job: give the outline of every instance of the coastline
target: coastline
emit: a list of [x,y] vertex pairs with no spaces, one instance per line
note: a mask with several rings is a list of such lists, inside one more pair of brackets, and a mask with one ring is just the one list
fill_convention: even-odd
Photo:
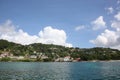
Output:
[[91,60],[89,61],[79,61],[82,62],[120,62],[120,60]]
[[[68,61],[56,62],[59,63],[70,63],[83,62],[120,62],[120,60],[90,60],[86,61]],[[45,63],[47,62],[39,61],[19,61],[15,60],[17,61],[0,61],[1,62],[40,62]],[[53,62],[54,63],[56,61],[46,61],[49,62]]]

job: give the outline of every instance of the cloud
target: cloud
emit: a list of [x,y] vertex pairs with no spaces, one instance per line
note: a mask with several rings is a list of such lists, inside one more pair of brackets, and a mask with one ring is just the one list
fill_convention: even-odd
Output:
[[30,35],[26,32],[25,32],[21,29],[17,30],[15,26],[16,25],[13,25],[12,21],[8,20],[4,23],[2,24],[0,24],[0,39],[4,39],[9,41],[12,42],[19,43],[25,45],[35,43],[40,43],[49,44],[53,44],[60,45],[68,47],[72,47],[72,44],[66,42],[67,38],[67,36],[64,30],[55,29],[50,26],[45,27],[44,29],[40,31],[37,35]]
[[83,25],[79,25],[81,26],[78,26],[74,29],[77,31],[84,29],[86,27]]
[[91,40],[89,41],[97,46],[105,47],[109,47],[117,49],[120,49],[120,32],[118,31],[114,31],[106,29],[104,32],[97,36],[98,37],[94,40]]
[[22,29],[16,30],[15,26],[12,24],[12,21],[8,20],[6,22],[0,25],[0,39],[4,39],[12,42],[23,44],[26,45],[24,44],[29,44],[36,41],[33,40],[37,39],[37,36],[34,35],[34,36],[29,35],[28,33],[23,31]]
[[106,29],[104,32],[97,36],[98,37],[94,40],[90,40],[90,42],[91,42],[97,46],[108,47],[112,47],[117,46],[115,45],[120,45],[120,44],[118,44],[118,39],[120,38],[119,33],[120,32],[117,32]]
[[41,42],[47,44],[45,43],[50,44],[55,44],[59,45],[70,46],[71,48],[72,44],[66,43],[67,36],[66,35],[65,31],[56,29],[54,29],[50,26],[47,27],[46,26],[43,30],[39,32],[40,39],[39,39]]
[[14,31],[15,29],[15,27],[10,20],[7,20],[6,22],[0,25],[0,34],[5,33],[9,33]]
[[91,23],[93,27],[93,30],[97,30],[106,28],[106,23],[103,19],[103,16],[99,16],[96,20],[92,21]]
[[108,14],[112,14],[114,10],[113,7],[108,7],[110,8],[106,8],[104,9],[108,11]]
[[117,3],[118,4],[120,4],[120,0],[118,0]]
[[[98,35],[96,39],[92,40],[89,41],[97,46],[108,47],[109,47],[113,48],[118,49],[120,50],[120,23],[119,19],[116,18],[118,18],[118,16],[114,15],[117,16],[113,18],[115,18],[118,20],[116,20],[112,21],[111,26],[112,30],[106,29],[105,31]],[[117,15],[118,15],[118,14],[117,13]]]
[[[111,28],[107,29],[96,37],[94,40],[91,40],[89,41],[97,46],[108,47],[118,49],[120,50],[120,6],[117,5],[114,11],[118,13],[112,16],[114,18],[110,21],[112,21],[111,24]],[[117,0],[117,4],[120,4],[120,0]],[[113,8],[109,9],[112,10],[112,9]]]
[[119,22],[120,20],[120,12],[119,12],[113,17],[116,18]]
[[115,29],[116,31],[120,31],[120,21],[112,21],[111,27]]

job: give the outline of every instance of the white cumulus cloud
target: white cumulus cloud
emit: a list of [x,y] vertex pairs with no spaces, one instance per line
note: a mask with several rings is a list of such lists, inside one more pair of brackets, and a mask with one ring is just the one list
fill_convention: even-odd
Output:
[[7,20],[5,23],[1,24],[0,25],[0,39],[4,39],[9,41],[12,42],[19,43],[25,45],[35,43],[40,43],[49,44],[53,44],[60,45],[68,47],[72,47],[72,44],[66,42],[67,36],[64,30],[55,29],[50,26],[45,27],[44,29],[40,31],[37,35],[30,35],[26,32],[25,32],[21,29],[17,30],[15,26],[10,20]]
[[93,30],[97,30],[106,28],[106,23],[103,19],[103,16],[99,16],[96,20],[92,21],[91,23],[93,27],[92,26]]
[[117,44],[118,42],[119,37],[120,39],[119,32],[117,32],[106,29],[104,32],[97,36],[98,37],[94,40],[90,40],[90,42],[91,42],[97,46],[108,47],[113,47],[117,45],[120,45],[120,44]]
[[0,34],[4,33],[8,33],[13,32],[15,31],[15,27],[10,20],[7,20],[6,22],[0,25]]
[[72,44],[66,43],[67,36],[66,35],[65,31],[63,30],[54,29],[50,26],[46,27],[43,29],[43,30],[39,32],[39,36],[42,43],[49,44],[54,44],[68,46],[72,46]]
[[112,30],[107,29],[99,35],[98,35],[96,39],[92,40],[89,41],[97,46],[108,47],[109,47],[113,48],[118,49],[120,50],[120,23],[119,19],[117,19],[118,17],[118,16],[115,15],[117,15],[119,14],[114,15],[116,16],[117,17],[113,17],[116,18],[117,20],[112,21],[111,25],[112,26],[110,27],[114,29]]
[[104,9],[108,11],[108,15],[109,14],[113,13],[114,10],[113,7],[108,7],[110,8],[106,8]]
[[120,31],[120,21],[113,21],[111,25],[111,27],[118,31]]
[[79,25],[81,26],[78,26],[74,29],[77,31],[84,29],[86,27],[83,25]]
[[114,16],[119,22],[120,20],[120,12],[119,12]]

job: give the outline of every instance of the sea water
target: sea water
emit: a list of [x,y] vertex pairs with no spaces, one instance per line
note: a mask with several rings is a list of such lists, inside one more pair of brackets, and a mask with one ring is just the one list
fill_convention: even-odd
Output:
[[118,61],[111,62],[105,61],[103,62],[0,62],[0,80],[120,80],[120,62]]

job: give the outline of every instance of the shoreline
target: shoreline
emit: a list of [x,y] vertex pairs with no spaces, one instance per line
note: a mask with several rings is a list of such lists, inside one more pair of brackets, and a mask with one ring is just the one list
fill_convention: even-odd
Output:
[[[70,62],[71,61],[66,62],[68,61],[64,62],[66,61],[62,62],[56,62],[59,63],[69,63],[73,62],[71,63],[82,62],[120,62],[120,60],[90,60],[88,61],[74,61],[76,62],[72,61]],[[32,63],[37,62],[41,62],[39,61],[0,61],[1,62],[34,62]],[[54,64],[54,61],[47,61],[49,62],[53,62]],[[47,63],[48,62],[44,62],[40,61],[43,63]]]
[[92,60],[88,61],[79,61],[82,62],[117,62],[115,61],[120,62],[120,60]]

